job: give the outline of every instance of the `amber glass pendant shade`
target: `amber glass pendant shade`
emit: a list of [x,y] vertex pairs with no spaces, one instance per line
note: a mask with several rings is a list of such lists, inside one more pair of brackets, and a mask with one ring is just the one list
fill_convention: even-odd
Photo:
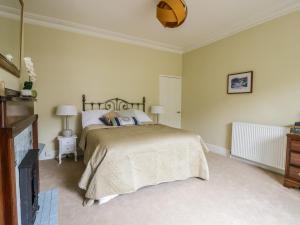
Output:
[[158,3],[157,8],[157,18],[164,27],[173,28],[180,26],[185,20],[187,16],[187,7],[184,1],[185,0],[163,0]]

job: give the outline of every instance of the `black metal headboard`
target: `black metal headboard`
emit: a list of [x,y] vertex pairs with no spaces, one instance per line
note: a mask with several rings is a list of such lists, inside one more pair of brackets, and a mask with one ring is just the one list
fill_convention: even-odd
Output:
[[82,110],[85,111],[86,111],[86,106],[90,106],[90,109],[102,109],[119,111],[120,110],[135,109],[139,109],[141,108],[145,113],[146,99],[145,97],[143,97],[141,103],[132,103],[122,99],[118,98],[114,98],[107,100],[103,102],[86,102],[86,96],[84,95],[82,95]]

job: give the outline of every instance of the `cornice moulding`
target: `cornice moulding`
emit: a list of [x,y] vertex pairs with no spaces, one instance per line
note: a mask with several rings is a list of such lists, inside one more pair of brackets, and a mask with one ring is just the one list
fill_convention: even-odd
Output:
[[[51,17],[44,16],[36,14],[24,12],[24,22],[28,24],[37,25],[65,31],[101,38],[115,41],[135,45],[150,48],[158,50],[181,54],[183,53],[183,48],[159,42],[153,41],[132,36],[120,33],[94,27],[71,22]],[[0,5],[0,15],[12,19],[18,19],[18,10],[13,8]]]

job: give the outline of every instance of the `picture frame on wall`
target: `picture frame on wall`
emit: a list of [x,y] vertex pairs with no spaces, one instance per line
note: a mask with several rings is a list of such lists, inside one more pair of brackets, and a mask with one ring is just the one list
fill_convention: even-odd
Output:
[[233,94],[252,93],[253,91],[253,71],[246,71],[248,72],[243,72],[239,73],[231,74],[228,75],[227,84],[227,94]]

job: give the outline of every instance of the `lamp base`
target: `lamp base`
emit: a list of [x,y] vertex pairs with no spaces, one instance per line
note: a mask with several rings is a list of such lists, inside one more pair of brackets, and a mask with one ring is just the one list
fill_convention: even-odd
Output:
[[64,137],[71,137],[73,135],[73,131],[70,129],[65,129],[65,131],[64,129],[62,133]]

